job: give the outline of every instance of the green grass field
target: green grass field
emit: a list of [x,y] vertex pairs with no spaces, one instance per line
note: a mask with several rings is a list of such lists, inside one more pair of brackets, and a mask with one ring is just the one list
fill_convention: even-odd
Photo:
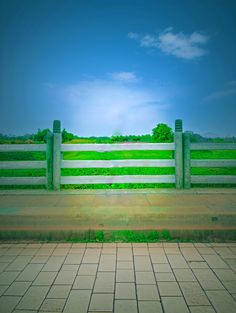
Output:
[[[80,152],[65,152],[62,157],[66,160],[110,160],[133,159],[172,159],[175,154],[171,151],[153,151],[123,151],[101,152],[84,151]],[[127,167],[122,168],[113,168],[109,169],[105,168],[64,169],[61,170],[61,176],[101,175],[170,175],[175,173],[175,169],[169,167],[165,168],[141,167],[143,168],[135,167],[131,168]],[[175,184],[95,184],[93,185],[62,185],[62,188],[69,189],[93,189],[97,188],[101,189],[108,188],[173,188]],[[12,153],[0,152],[0,161],[33,160],[45,160],[45,153],[39,152],[10,152]],[[222,151],[210,151],[191,151],[191,159],[236,159],[236,150]],[[236,175],[236,168],[192,168],[190,172],[194,175]],[[0,172],[0,177],[41,176],[45,176],[45,169],[35,169],[31,170],[27,169],[15,170],[2,170]],[[0,189],[39,188],[44,188],[44,186],[0,186]],[[208,187],[210,185],[202,185]],[[233,185],[227,185],[231,187]]]

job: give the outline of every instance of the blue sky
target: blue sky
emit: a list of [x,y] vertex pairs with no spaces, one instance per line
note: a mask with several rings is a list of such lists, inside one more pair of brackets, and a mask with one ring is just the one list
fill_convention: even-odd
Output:
[[166,123],[173,127],[175,119],[182,118],[185,130],[190,130],[206,135],[236,135],[236,1],[232,0],[162,0],[33,0],[0,0],[0,132],[10,134],[32,133],[39,128],[51,128],[53,119],[61,119],[63,127],[81,136],[123,134],[140,134],[151,133],[152,128],[158,123]]

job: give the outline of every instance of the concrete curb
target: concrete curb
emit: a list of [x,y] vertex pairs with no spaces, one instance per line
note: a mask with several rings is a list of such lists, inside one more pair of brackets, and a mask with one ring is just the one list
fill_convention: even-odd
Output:
[[236,194],[236,188],[201,188],[183,189],[177,190],[179,189],[163,188],[158,189],[152,188],[148,188],[146,189],[94,189],[78,190],[68,189],[59,191],[37,190],[32,190],[28,189],[22,190],[0,190],[0,196],[3,195],[48,195],[46,196],[53,195],[84,195],[82,194],[89,195],[95,195],[128,194],[185,194],[225,194]]

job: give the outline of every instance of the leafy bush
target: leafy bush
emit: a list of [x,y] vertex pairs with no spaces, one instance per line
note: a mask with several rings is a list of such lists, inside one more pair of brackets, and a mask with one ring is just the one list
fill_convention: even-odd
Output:
[[47,128],[48,129],[44,129],[42,130],[38,129],[37,133],[33,135],[33,141],[40,142],[44,142],[45,144],[46,140],[47,134],[50,130]]
[[153,132],[152,139],[153,137],[153,142],[173,142],[174,137],[172,129],[166,124],[160,123],[151,131]]

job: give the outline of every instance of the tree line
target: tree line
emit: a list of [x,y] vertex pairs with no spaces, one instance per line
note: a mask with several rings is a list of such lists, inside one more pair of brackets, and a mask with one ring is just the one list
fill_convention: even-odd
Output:
[[[101,136],[81,137],[72,133],[68,132],[65,128],[62,131],[62,142],[85,143],[109,143],[140,142],[149,143],[160,142],[164,142],[169,143],[174,141],[174,133],[171,127],[166,124],[162,123],[158,123],[152,130],[152,134],[138,135],[114,135],[110,137],[106,136]],[[0,144],[9,143],[30,143],[45,143],[46,141],[47,134],[50,130],[47,128],[42,130],[40,129],[34,134],[27,134],[20,136],[9,135],[5,135],[0,133]],[[190,138],[191,142],[236,142],[236,137],[222,137],[208,138],[194,132],[190,132]]]

